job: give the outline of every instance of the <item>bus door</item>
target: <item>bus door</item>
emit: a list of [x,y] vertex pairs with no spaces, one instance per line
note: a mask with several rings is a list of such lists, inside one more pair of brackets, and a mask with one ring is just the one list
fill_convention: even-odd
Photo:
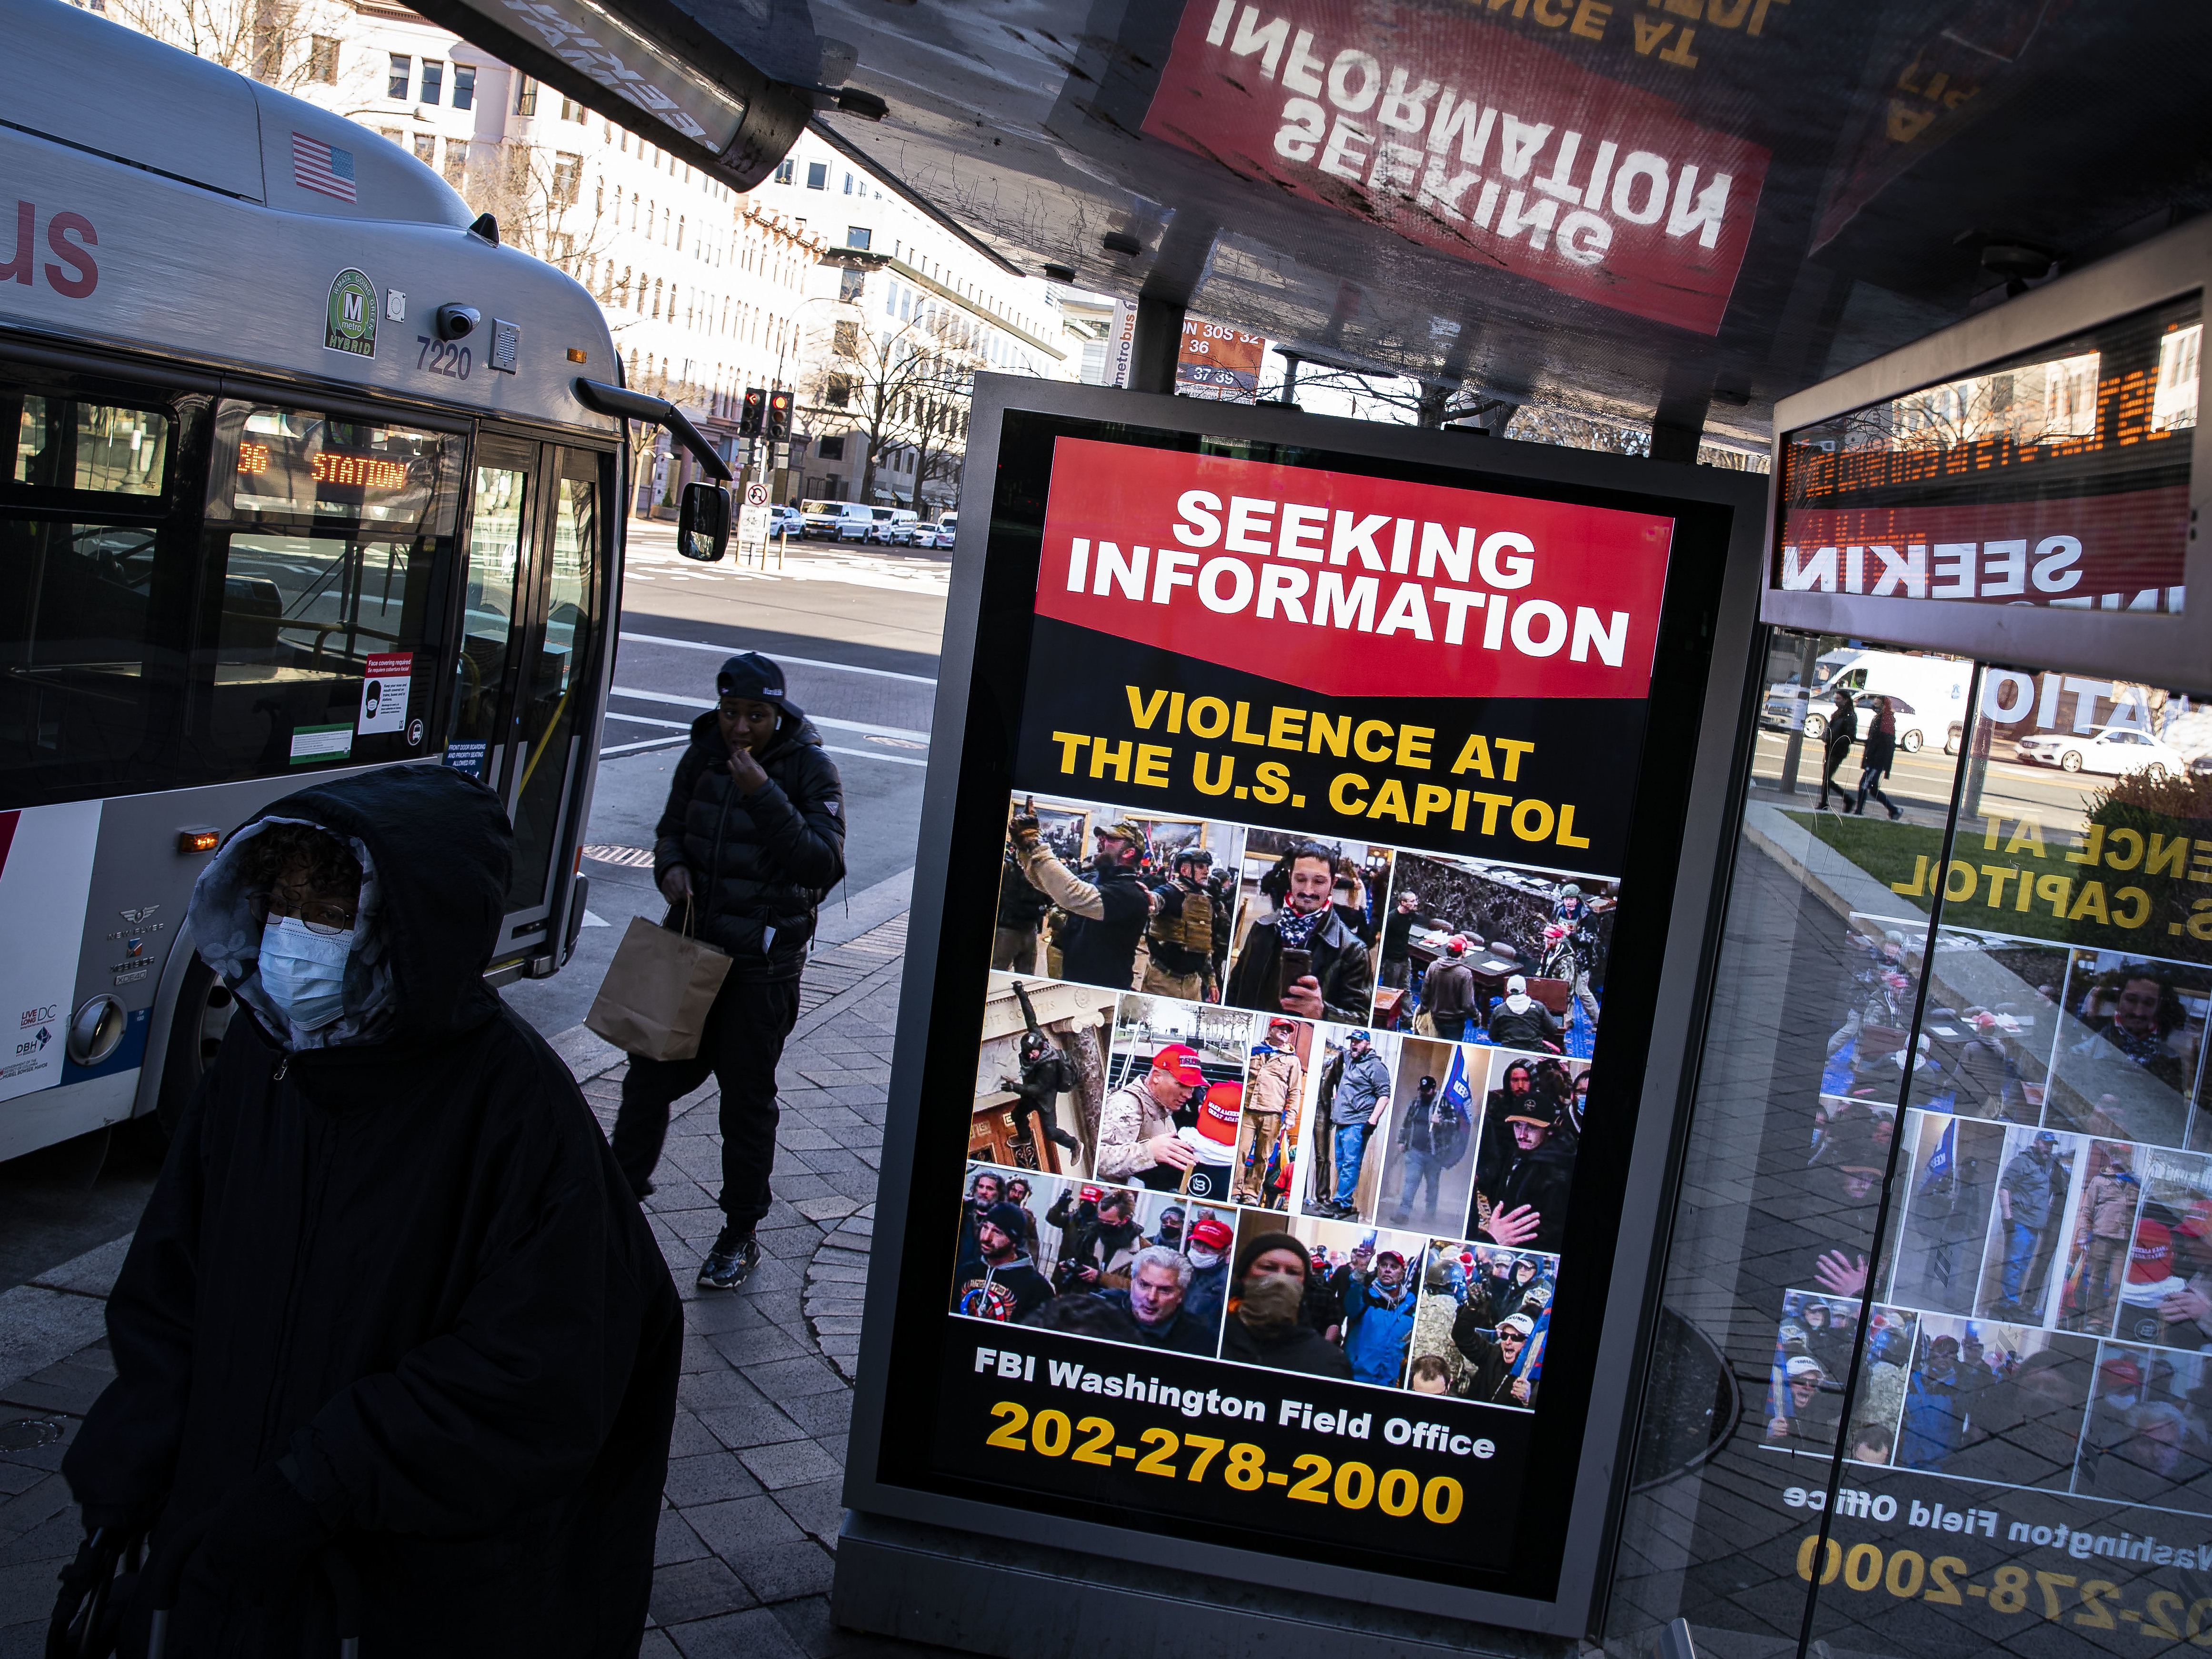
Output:
[[515,859],[497,958],[558,952],[554,905],[565,872],[556,855],[589,772],[587,746],[594,726],[597,653],[604,633],[611,458],[593,451],[485,433],[477,445],[472,516],[464,591],[464,620],[447,749],[448,763],[472,772],[500,793],[515,830]]

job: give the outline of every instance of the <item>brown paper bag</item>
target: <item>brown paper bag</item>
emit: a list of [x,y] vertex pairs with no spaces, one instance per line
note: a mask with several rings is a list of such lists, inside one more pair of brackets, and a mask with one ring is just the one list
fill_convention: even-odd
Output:
[[633,916],[584,1023],[595,1034],[633,1055],[660,1060],[686,1060],[697,1055],[706,1017],[732,964],[728,955],[709,944]]

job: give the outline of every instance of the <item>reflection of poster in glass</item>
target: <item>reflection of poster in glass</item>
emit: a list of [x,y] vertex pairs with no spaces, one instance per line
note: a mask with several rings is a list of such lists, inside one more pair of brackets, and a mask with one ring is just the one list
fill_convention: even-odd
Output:
[[[1463,8],[1434,11],[1408,4],[1331,5],[1324,0],[1284,0],[1261,8],[1215,0],[1187,8],[1142,131],[1281,189],[1386,225],[1413,241],[1473,263],[1504,269],[1604,306],[1709,334],[1717,332],[1750,233],[1769,155],[1752,143],[1692,125],[1670,101],[1592,74]],[[1638,38],[1662,38],[1669,25],[1646,22]]]

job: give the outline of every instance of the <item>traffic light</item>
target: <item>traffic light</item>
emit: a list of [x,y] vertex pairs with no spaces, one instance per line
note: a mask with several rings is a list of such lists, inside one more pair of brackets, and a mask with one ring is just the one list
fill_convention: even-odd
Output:
[[766,436],[770,442],[782,442],[787,441],[790,435],[793,395],[789,391],[778,390],[769,395]]
[[745,438],[758,438],[762,433],[768,394],[765,389],[754,386],[746,388],[744,393],[739,424],[739,436]]

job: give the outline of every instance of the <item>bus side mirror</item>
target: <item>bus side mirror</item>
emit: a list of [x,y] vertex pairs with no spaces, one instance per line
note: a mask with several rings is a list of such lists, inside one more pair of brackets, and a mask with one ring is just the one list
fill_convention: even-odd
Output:
[[698,480],[684,485],[681,497],[677,541],[678,550],[684,557],[702,562],[718,562],[724,556],[731,529],[732,511],[730,490],[718,483]]

